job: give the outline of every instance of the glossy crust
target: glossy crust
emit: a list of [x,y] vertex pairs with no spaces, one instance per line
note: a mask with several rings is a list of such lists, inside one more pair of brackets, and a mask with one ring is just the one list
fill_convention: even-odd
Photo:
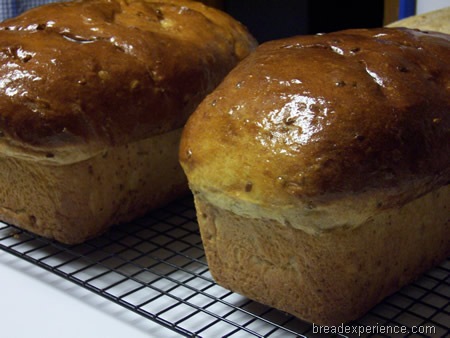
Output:
[[255,41],[240,24],[224,13],[194,1],[163,0],[159,1],[139,0],[85,0],[44,5],[0,24],[0,132],[4,143],[11,147],[19,147],[18,151],[76,149],[82,147],[88,152],[105,146],[126,144],[181,127],[202,98],[215,87],[229,70],[255,46]]
[[[450,85],[450,35],[436,33],[430,34],[414,30],[381,28],[369,30],[350,30],[322,35],[298,37],[265,43],[231,72],[220,86],[204,100],[186,126],[180,152],[181,161],[194,189],[203,189],[221,192],[226,195],[269,206],[295,204],[300,200],[320,203],[353,193],[382,188],[392,189],[393,203],[414,197],[448,182],[450,165]],[[405,185],[414,184],[417,189],[404,191]]]

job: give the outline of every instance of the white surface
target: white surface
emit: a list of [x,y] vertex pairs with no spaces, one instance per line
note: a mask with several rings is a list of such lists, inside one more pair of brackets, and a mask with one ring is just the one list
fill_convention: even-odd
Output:
[[431,11],[450,6],[450,0],[417,0],[416,3],[416,14],[420,14]]
[[117,338],[131,337],[135,338],[162,337],[167,338],[180,336],[172,331],[158,325],[106,299],[80,287],[71,282],[0,250],[0,337],[17,338],[43,337],[48,338],[96,338],[100,337]]

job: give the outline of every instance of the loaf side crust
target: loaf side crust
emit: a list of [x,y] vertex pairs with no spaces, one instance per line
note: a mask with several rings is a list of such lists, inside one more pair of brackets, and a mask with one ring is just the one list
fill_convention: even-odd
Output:
[[209,267],[212,275],[219,285],[246,296],[251,299],[287,312],[307,321],[323,325],[335,325],[357,319],[386,297],[417,278],[424,272],[450,255],[450,186],[446,185],[402,206],[379,211],[361,225],[338,228],[318,234],[310,234],[300,229],[287,226],[270,219],[241,216],[203,200],[200,193],[195,198],[199,225]]
[[34,161],[0,155],[0,219],[42,236],[52,238],[66,244],[76,244],[98,235],[107,230],[110,225],[130,221],[148,212],[188,193],[186,178],[179,165],[177,154],[181,128],[171,132],[155,136],[127,145],[107,148],[101,153],[84,161],[61,165],[48,163],[44,164]]
[[250,218],[260,218],[274,221],[284,226],[299,229],[313,235],[341,227],[349,229],[364,225],[368,221],[376,214],[399,207],[428,193],[437,183],[429,178],[406,183],[402,186],[389,189],[371,189],[363,193],[344,194],[338,199],[327,200],[305,199],[291,199],[289,203],[282,204],[274,199],[271,203],[265,203],[255,199],[253,195],[244,189],[239,193],[231,193],[227,191],[220,191],[211,184],[207,185],[190,183],[191,190],[203,200],[221,209],[227,210],[239,216]]

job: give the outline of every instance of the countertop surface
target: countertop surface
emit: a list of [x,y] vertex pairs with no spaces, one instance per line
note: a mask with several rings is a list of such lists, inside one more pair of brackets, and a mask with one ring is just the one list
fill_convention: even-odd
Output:
[[41,268],[0,250],[0,288],[1,296],[0,319],[0,336],[10,338],[27,338],[31,337],[60,338],[96,338],[101,337],[116,338],[131,337],[136,338],[161,337],[168,338],[181,336],[118,305]]

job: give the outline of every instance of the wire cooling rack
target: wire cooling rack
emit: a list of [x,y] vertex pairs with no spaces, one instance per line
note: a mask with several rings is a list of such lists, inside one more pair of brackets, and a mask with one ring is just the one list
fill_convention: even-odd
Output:
[[449,333],[450,319],[450,259],[423,275],[419,280],[396,293],[374,308],[364,317],[343,327],[317,327],[231,292],[217,285],[209,273],[196,220],[192,198],[186,198],[154,212],[143,218],[130,223],[112,227],[107,233],[100,237],[75,246],[66,246],[5,224],[0,223],[0,248],[110,300],[185,337],[351,337],[357,336],[372,337],[444,337]]

